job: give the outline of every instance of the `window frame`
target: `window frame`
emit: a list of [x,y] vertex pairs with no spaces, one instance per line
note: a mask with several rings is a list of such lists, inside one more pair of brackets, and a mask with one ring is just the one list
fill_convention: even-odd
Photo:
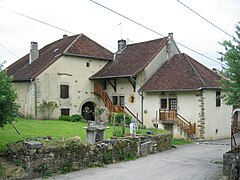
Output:
[[68,108],[61,108],[60,111],[61,111],[61,115],[68,116],[70,116],[70,109]]
[[68,99],[69,97],[69,85],[63,84],[61,84],[60,87],[60,98],[63,99]]
[[221,92],[222,91],[218,90],[216,92],[216,107],[220,107],[221,105],[221,100],[220,95],[221,97]]
[[168,103],[167,102],[167,98],[161,98],[160,101],[160,107],[161,109],[165,109],[166,111]]

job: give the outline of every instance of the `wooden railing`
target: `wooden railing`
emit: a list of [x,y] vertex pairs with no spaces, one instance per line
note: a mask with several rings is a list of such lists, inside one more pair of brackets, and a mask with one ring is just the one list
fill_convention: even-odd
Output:
[[124,110],[127,110],[138,122],[142,124],[143,122],[135,115],[133,113],[127,106],[124,106]]
[[104,90],[102,86],[99,84],[94,84],[94,93],[101,96],[102,99],[105,104],[106,107],[108,108],[110,112],[114,112],[118,113],[122,112],[126,114],[129,114],[126,112],[129,112],[138,122],[142,123],[142,121],[136,116],[135,116],[131,110],[125,106],[123,107],[119,105],[113,105],[112,102],[107,94]]
[[189,135],[197,134],[196,133],[196,123],[192,123],[188,121],[180,115],[174,110],[159,110],[159,120],[162,122],[166,122],[164,123],[170,122],[171,124],[171,122],[176,124]]
[[119,113],[120,112],[124,112],[124,110],[121,106],[117,105],[113,105],[112,102],[107,94],[104,90],[102,86],[99,84],[94,84],[94,93],[101,96],[102,99],[105,104],[105,105],[109,110],[111,112],[115,112]]

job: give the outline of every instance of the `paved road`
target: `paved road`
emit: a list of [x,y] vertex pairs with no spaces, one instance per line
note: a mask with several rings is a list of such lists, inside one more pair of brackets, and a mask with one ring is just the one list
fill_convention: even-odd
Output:
[[186,145],[166,151],[159,153],[151,155],[132,161],[125,162],[108,165],[102,168],[98,168],[86,169],[81,171],[75,172],[65,175],[61,175],[49,179],[66,180],[76,180],[80,179],[89,180],[155,180],[159,179],[164,180],[215,180],[219,179],[222,172],[222,164],[221,164],[223,155],[226,151],[230,150],[230,140],[221,140],[223,141],[211,142],[207,142],[198,144],[194,144]]

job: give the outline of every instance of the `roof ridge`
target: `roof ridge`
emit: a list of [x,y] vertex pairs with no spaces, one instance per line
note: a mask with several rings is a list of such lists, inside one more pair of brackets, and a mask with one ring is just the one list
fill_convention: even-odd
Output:
[[147,43],[154,41],[165,39],[167,39],[167,37],[164,37],[160,38],[149,40],[138,42],[130,44],[126,44],[129,46],[136,45],[140,44]]
[[69,45],[63,52],[63,54],[67,53],[67,52],[72,45],[80,38],[80,36],[84,35],[82,33],[78,35]]
[[190,61],[186,54],[184,52],[183,54],[184,56],[187,60],[196,74],[199,78],[203,84],[203,85],[207,85],[206,84],[203,79],[202,79],[200,75],[197,71],[193,65]]

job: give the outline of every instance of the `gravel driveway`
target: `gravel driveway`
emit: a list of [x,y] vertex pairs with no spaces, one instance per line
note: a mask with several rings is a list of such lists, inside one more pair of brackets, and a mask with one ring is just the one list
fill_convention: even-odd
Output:
[[124,162],[108,165],[102,168],[95,168],[87,169],[75,172],[69,174],[56,176],[48,179],[67,180],[76,180],[80,179],[89,180],[160,180],[212,180],[221,179],[222,169],[222,158],[224,153],[230,150],[230,140],[229,139],[225,140],[191,144],[178,147],[170,150],[140,158],[136,160]]

